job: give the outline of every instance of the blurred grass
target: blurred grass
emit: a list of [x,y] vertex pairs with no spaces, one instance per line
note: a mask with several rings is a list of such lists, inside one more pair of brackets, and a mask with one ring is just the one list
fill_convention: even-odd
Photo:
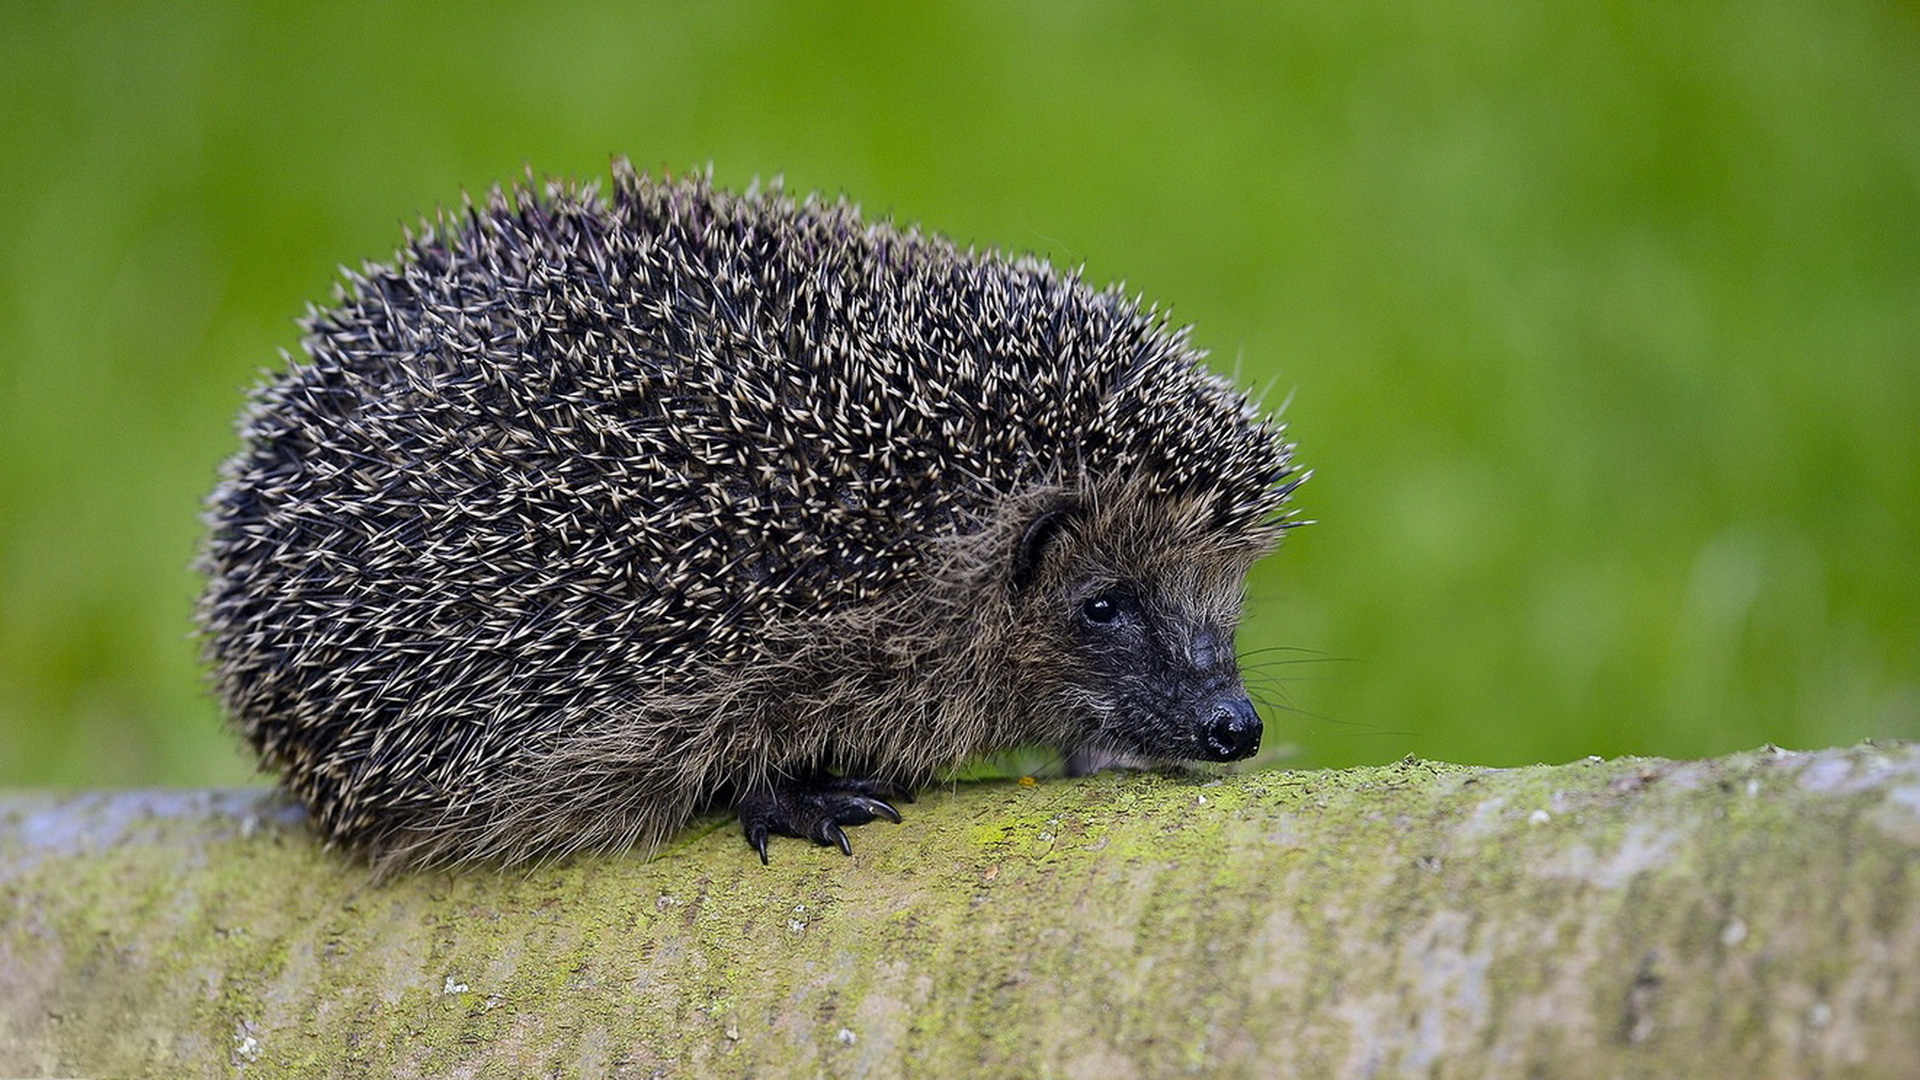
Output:
[[1758,744],[1819,745],[1920,733],[1920,71],[1920,16],[1911,5],[1844,0],[1681,4],[1361,3],[1334,5],[483,5],[409,8],[330,4],[6,5],[0,12],[0,784],[229,783],[250,775],[200,688],[189,628],[198,503],[227,452],[240,391],[294,342],[293,317],[331,290],[335,265],[388,256],[414,215],[523,170],[603,177],[609,154],[676,169],[711,160],[725,184],[775,173],[974,242],[1036,251],[1171,303],[1223,367],[1282,400],[1316,478],[1299,495],[1313,525],[1257,572],[1243,646],[1270,705],[1270,742],[1297,743],[1301,764],[1340,764],[1414,754],[1498,764],[1621,752],[1699,756]]

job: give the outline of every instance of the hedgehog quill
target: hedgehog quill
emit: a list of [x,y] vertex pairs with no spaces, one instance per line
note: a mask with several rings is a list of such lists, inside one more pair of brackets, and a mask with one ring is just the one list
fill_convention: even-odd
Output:
[[423,224],[392,262],[349,274],[332,306],[308,313],[300,357],[254,392],[210,506],[199,622],[215,691],[232,723],[328,837],[387,867],[519,862],[658,844],[707,807],[732,806],[762,862],[775,834],[851,850],[845,828],[900,816],[894,805],[968,758],[1014,746],[1054,746],[1083,770],[1114,759],[1232,761],[1254,754],[1262,732],[1232,652],[1246,572],[1295,522],[1287,498],[1302,479],[1281,426],[1216,374],[1154,308],[1031,259],[965,249],[919,230],[866,221],[852,204],[638,174],[617,160],[610,189],[531,180]]

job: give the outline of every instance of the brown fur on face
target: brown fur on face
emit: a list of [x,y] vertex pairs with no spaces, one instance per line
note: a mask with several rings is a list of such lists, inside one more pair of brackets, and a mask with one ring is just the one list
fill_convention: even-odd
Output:
[[[1094,486],[1081,500],[1065,503],[1045,523],[1044,553],[1016,605],[1015,680],[1047,689],[1037,694],[1040,710],[1054,718],[1055,729],[1046,740],[1070,751],[1084,749],[1129,759],[1180,760],[1207,757],[1198,745],[1196,704],[1227,692],[1243,695],[1232,645],[1241,613],[1246,570],[1279,541],[1279,527],[1224,531],[1196,499],[1164,496],[1143,484],[1123,484],[1107,490]],[[1123,598],[1139,624],[1129,642],[1092,641],[1083,614],[1086,605],[1103,597]]]

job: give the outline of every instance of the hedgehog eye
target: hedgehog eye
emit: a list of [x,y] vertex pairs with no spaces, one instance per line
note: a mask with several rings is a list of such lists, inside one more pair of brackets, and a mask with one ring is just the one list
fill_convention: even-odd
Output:
[[1081,606],[1081,615],[1089,623],[1097,625],[1110,625],[1121,617],[1128,599],[1117,590],[1109,589],[1085,600]]

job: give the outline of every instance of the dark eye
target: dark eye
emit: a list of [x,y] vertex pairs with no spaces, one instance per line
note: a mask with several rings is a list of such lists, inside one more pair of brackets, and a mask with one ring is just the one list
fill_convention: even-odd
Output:
[[1082,615],[1088,622],[1096,624],[1110,624],[1121,615],[1121,608],[1115,597],[1110,593],[1101,593],[1082,602]]

